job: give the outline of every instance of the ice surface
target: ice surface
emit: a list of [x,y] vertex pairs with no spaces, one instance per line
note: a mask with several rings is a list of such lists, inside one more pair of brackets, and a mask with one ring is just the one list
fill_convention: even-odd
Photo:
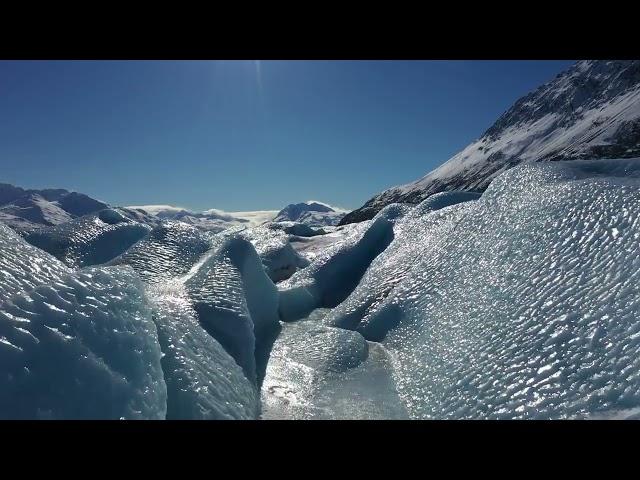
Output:
[[[412,418],[575,418],[640,407],[640,309],[638,240],[640,236],[640,160],[599,161],[519,165],[497,178],[478,201],[445,208],[426,215],[396,234],[397,246],[384,252],[358,288],[342,311],[347,315],[366,304],[365,315],[353,324],[365,332],[375,324],[394,366],[394,377],[405,406]],[[410,264],[408,272],[385,269],[383,265]],[[395,283],[387,291],[377,286]],[[413,246],[420,237],[420,247]]]
[[373,259],[386,248],[393,238],[393,223],[411,208],[410,207],[393,204],[386,207],[370,222],[364,222],[351,229],[344,240],[338,244],[328,248],[315,258],[310,265],[279,285],[280,295],[280,316],[282,320],[289,321],[299,319],[307,315],[314,309],[320,307],[329,308],[337,305],[346,298],[357,285],[360,279]]
[[[156,228],[148,236],[110,263],[130,265],[149,285],[148,294],[153,306],[154,317],[163,354],[162,364],[168,392],[167,419],[243,419],[256,418],[259,413],[259,398],[255,384],[249,381],[232,356],[202,327],[216,321],[207,306],[209,302],[225,307],[242,310],[245,290],[240,290],[237,297],[229,299],[225,286],[242,285],[239,270],[232,264],[218,264],[215,277],[219,272],[220,276],[209,280],[207,273],[213,258],[224,256],[220,251],[226,241],[238,232],[231,230],[224,234],[210,235],[184,222],[169,221]],[[242,320],[230,327],[239,327],[237,349],[243,348],[244,355],[253,357],[255,344],[253,331],[248,332]],[[187,281],[192,292],[197,292],[197,296],[192,299],[186,286]],[[257,362],[248,360],[252,367]],[[215,283],[215,288],[205,289]],[[211,282],[205,285],[199,282]],[[244,339],[248,344],[242,345]]]
[[202,328],[182,283],[171,281],[150,287],[149,296],[152,300],[154,318],[158,331],[158,337],[163,354],[162,366],[167,387],[167,419],[254,419],[258,417],[260,409],[259,398],[256,387],[246,378],[242,370],[221,345]]
[[[468,207],[463,203],[478,199],[481,195],[467,192],[446,192],[433,195],[411,209],[394,227],[394,240],[383,253],[374,259],[355,291],[325,318],[325,323],[342,328],[356,329],[369,340],[380,341],[389,329],[393,327],[397,318],[392,307],[388,307],[389,315],[379,313],[374,317],[375,321],[369,316],[369,312],[376,312],[381,304],[397,285],[401,283],[414,266],[426,252],[434,248],[434,243],[444,241],[455,226],[455,222]],[[457,203],[463,205],[454,207]],[[432,214],[438,210],[442,212]]]
[[31,233],[25,237],[28,242],[50,253],[71,267],[76,268],[104,263],[120,254],[143,237],[151,230],[149,226],[127,219],[119,213],[113,210],[109,210],[86,216],[52,227],[45,227]]
[[166,388],[160,363],[161,353],[151,315],[151,308],[144,295],[141,281],[127,268],[99,268],[69,274],[24,293],[16,294],[0,308],[0,418],[41,419],[163,419],[166,412]]
[[68,274],[71,270],[58,260],[49,254],[29,244],[9,227],[0,223],[0,307],[13,295],[26,290],[30,290],[41,284],[58,280],[64,275]]
[[360,334],[320,325],[320,318],[327,313],[327,309],[317,309],[306,320],[285,324],[282,333],[275,342],[262,388],[263,419],[374,419],[407,418],[407,414],[396,390],[387,353],[381,345],[366,342]]
[[[288,239],[295,251],[307,260],[312,261],[326,250],[330,246],[339,244],[350,238],[350,232],[355,228],[362,228],[362,225],[353,224],[346,224],[348,225],[337,227],[322,227],[326,232],[325,234],[308,237],[293,235]],[[371,222],[368,221],[361,224],[367,225]],[[332,229],[332,231],[326,231]]]
[[218,246],[208,253],[206,258],[185,283],[186,289],[203,327],[217,340],[242,368],[249,379],[254,383],[259,382],[267,360],[256,359],[256,352],[261,350],[263,342],[272,342],[275,334],[279,328],[278,305],[278,291],[265,272],[255,249],[249,241],[238,236],[230,235]]
[[267,274],[275,283],[291,277],[298,269],[306,267],[309,263],[308,261],[294,250],[289,241],[289,236],[284,231],[262,227],[257,227],[244,230],[239,234],[252,243],[261,259],[263,265]]
[[168,221],[155,228],[143,239],[134,245],[121,255],[109,263],[114,265],[123,264],[130,265],[146,283],[153,284],[158,283],[187,274],[193,266],[212,246],[211,237],[192,226],[182,222]]

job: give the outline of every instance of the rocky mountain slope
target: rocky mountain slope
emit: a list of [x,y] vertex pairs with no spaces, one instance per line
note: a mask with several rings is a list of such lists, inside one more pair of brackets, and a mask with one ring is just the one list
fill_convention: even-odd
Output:
[[384,206],[395,202],[416,204],[434,193],[453,190],[483,192],[496,176],[520,163],[583,159],[630,158],[640,156],[640,61],[590,61],[578,62],[552,80],[520,99],[507,111],[478,139],[438,168],[415,182],[391,188],[375,196],[358,209],[346,215],[339,224],[358,222],[371,218]]
[[28,190],[8,184],[1,183],[0,188],[0,221],[19,231],[28,231],[43,226],[51,226],[60,224],[81,216],[108,208],[108,205],[83,194],[62,189]]

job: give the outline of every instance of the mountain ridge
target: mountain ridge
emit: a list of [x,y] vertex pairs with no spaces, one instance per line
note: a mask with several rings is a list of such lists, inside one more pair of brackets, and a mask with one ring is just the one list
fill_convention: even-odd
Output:
[[416,181],[390,188],[373,197],[362,206],[348,214],[340,221],[340,225],[371,219],[382,208],[391,203],[406,203],[415,204],[436,193],[453,190],[483,192],[497,175],[519,163],[583,159],[631,158],[640,156],[640,60],[613,61],[583,60],[576,63],[553,79],[519,99],[506,111],[476,140],[446,162]]

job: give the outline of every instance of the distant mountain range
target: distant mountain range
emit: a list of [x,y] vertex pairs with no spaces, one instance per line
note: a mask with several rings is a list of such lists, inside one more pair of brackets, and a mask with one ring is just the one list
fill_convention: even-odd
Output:
[[19,233],[28,233],[38,229],[62,224],[82,216],[113,208],[129,219],[153,226],[160,220],[178,220],[195,226],[203,230],[220,231],[234,225],[254,226],[273,221],[280,222],[296,222],[315,227],[336,225],[347,212],[320,202],[312,201],[289,205],[280,211],[272,210],[262,211],[230,212],[214,209],[198,212],[168,205],[150,205],[123,207],[113,207],[106,203],[92,198],[87,195],[62,189],[25,189],[4,183],[0,183],[0,222],[7,224]]
[[631,158],[640,156],[640,60],[623,61],[580,61],[552,80],[520,99],[507,111],[478,139],[438,168],[415,182],[391,188],[377,195],[342,219],[341,224],[359,222],[371,218],[386,205],[397,202],[415,204],[433,194],[444,191],[459,190],[483,192],[497,175],[519,163],[583,159]]
[[41,190],[25,189],[8,184],[1,183],[0,188],[0,220],[14,228],[21,231],[28,231],[41,226],[50,226],[60,224],[81,216],[108,208],[108,205],[83,194],[62,189],[45,189]]

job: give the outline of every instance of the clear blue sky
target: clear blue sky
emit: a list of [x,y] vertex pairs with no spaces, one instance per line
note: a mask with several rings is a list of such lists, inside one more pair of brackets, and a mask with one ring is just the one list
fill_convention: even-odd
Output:
[[289,203],[313,199],[355,209],[374,194],[390,186],[412,181],[432,170],[483,133],[515,100],[553,77],[573,62],[567,61],[99,61],[0,61],[0,181],[31,188],[56,187],[80,191],[115,205],[168,203],[194,209],[218,208],[228,210],[278,209]]

